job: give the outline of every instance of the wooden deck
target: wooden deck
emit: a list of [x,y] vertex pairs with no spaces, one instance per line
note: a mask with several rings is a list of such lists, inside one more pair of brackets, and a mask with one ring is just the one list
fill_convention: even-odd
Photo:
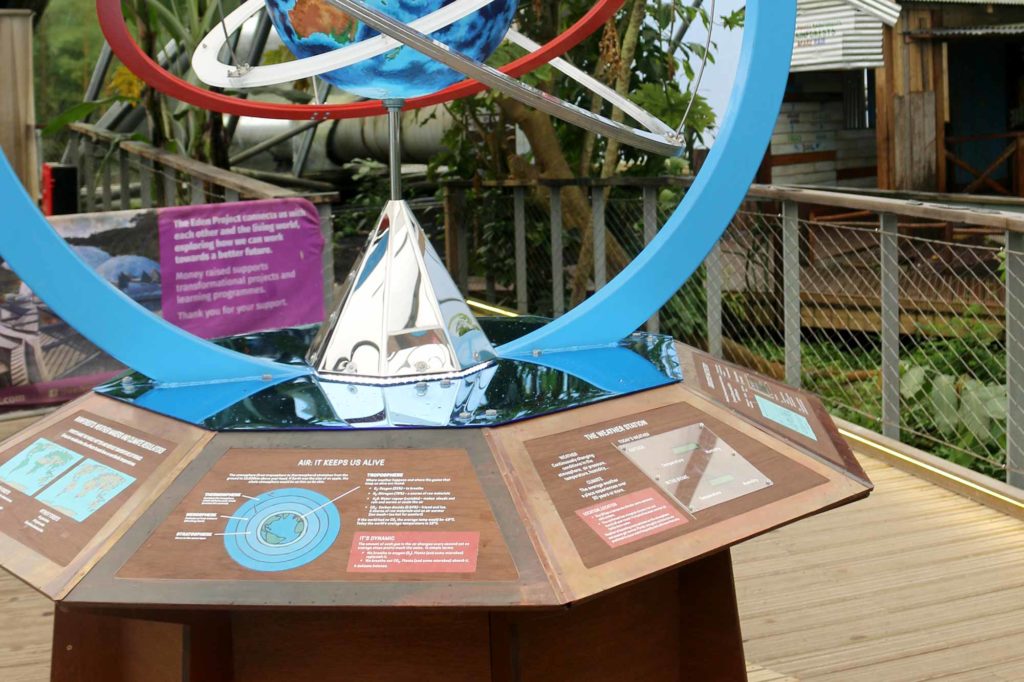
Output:
[[802,680],[891,682],[930,680],[1024,680],[1024,523],[863,455],[860,459],[877,487],[871,498],[796,524],[737,547],[733,552],[747,659]]
[[[1024,680],[1024,544],[1024,523],[864,456],[860,458],[878,488],[871,498],[750,541],[733,551],[751,682],[789,682],[797,680],[829,680],[887,682],[930,680]],[[48,679],[52,617],[52,603],[0,570],[0,679],[4,682],[41,682]],[[0,422],[0,439],[28,424],[31,420]]]

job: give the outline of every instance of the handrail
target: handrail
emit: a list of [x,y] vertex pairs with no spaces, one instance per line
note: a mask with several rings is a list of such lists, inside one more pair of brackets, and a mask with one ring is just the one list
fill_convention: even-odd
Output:
[[121,149],[133,155],[159,163],[164,166],[187,174],[191,179],[210,183],[228,189],[236,191],[243,196],[257,198],[276,198],[297,196],[294,191],[223,169],[177,154],[156,148],[145,143],[130,141],[119,144]]
[[233,191],[244,197],[262,199],[300,196],[297,192],[224,169],[178,154],[163,150],[146,143],[127,139],[126,135],[114,132],[84,123],[72,123],[69,127],[72,132],[87,138],[92,141],[116,144],[122,152],[148,160],[187,175],[190,180],[207,183]]
[[[791,201],[803,204],[869,211],[957,224],[968,224],[1024,234],[1024,212],[948,205],[945,201],[971,202],[971,197],[946,194],[934,195],[934,199],[927,201],[928,194],[917,193],[923,200],[894,198],[886,196],[855,194],[839,189],[822,189],[792,186],[751,184],[746,199],[761,201]],[[688,187],[693,178],[678,176],[658,176],[641,178],[588,178],[491,181],[476,183],[469,181],[445,181],[444,186],[463,189],[477,186],[501,188],[525,188],[537,186],[549,188],[578,187]]]

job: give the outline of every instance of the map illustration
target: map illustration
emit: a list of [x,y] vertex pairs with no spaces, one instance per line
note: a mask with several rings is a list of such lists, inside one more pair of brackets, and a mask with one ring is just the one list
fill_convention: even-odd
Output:
[[312,562],[324,553],[335,541],[341,529],[341,517],[333,501],[318,493],[301,488],[288,488],[270,491],[250,499],[233,513],[225,527],[224,542],[229,556],[240,565],[252,571],[271,572],[289,570]]
[[63,478],[40,494],[37,499],[67,516],[80,522],[85,520],[135,481],[133,477],[90,459],[86,459]]
[[44,438],[39,438],[0,467],[0,480],[28,495],[34,495],[81,459],[81,455],[58,445]]

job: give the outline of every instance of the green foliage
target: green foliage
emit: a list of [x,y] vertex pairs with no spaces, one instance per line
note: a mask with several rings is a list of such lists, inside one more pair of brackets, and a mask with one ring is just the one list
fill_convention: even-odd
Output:
[[[96,59],[103,45],[103,39],[96,20],[94,3],[79,0],[50,0],[47,10],[39,21],[35,32],[34,49],[34,78],[37,121],[50,121],[82,100]],[[57,136],[45,141],[44,158],[53,158],[63,146],[63,136]]]
[[110,97],[99,100],[79,102],[47,122],[41,133],[45,137],[50,137],[61,133],[70,124],[87,118],[94,113],[105,108],[116,101],[125,101],[124,97]]
[[[939,336],[921,334],[903,339],[900,369],[900,429],[903,442],[998,479],[1004,478],[1001,464],[1005,459],[1007,406],[1005,375],[1006,356],[998,336],[985,325],[958,317],[944,327],[946,332],[953,326],[961,335]],[[833,414],[871,429],[880,430],[882,412],[879,346],[876,340],[865,338],[863,347],[851,339],[845,342],[815,337],[801,344],[804,387],[820,395]],[[784,362],[784,347],[766,338],[747,338],[742,343],[757,354],[773,362]]]

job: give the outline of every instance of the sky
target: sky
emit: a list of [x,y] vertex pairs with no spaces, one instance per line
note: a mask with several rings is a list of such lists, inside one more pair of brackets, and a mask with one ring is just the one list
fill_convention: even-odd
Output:
[[[744,6],[746,0],[716,0],[713,40],[719,48],[714,52],[716,63],[708,65],[698,92],[707,98],[720,122],[727,108],[737,66],[742,40],[742,29],[725,30],[722,26],[720,17],[728,14]],[[708,36],[702,22],[696,22],[690,29],[686,37],[686,41],[703,43]],[[713,132],[705,136],[706,141],[710,142],[714,136]],[[695,70],[699,68],[700,60],[696,59],[694,63]],[[705,0],[705,7],[710,9],[710,0]]]

